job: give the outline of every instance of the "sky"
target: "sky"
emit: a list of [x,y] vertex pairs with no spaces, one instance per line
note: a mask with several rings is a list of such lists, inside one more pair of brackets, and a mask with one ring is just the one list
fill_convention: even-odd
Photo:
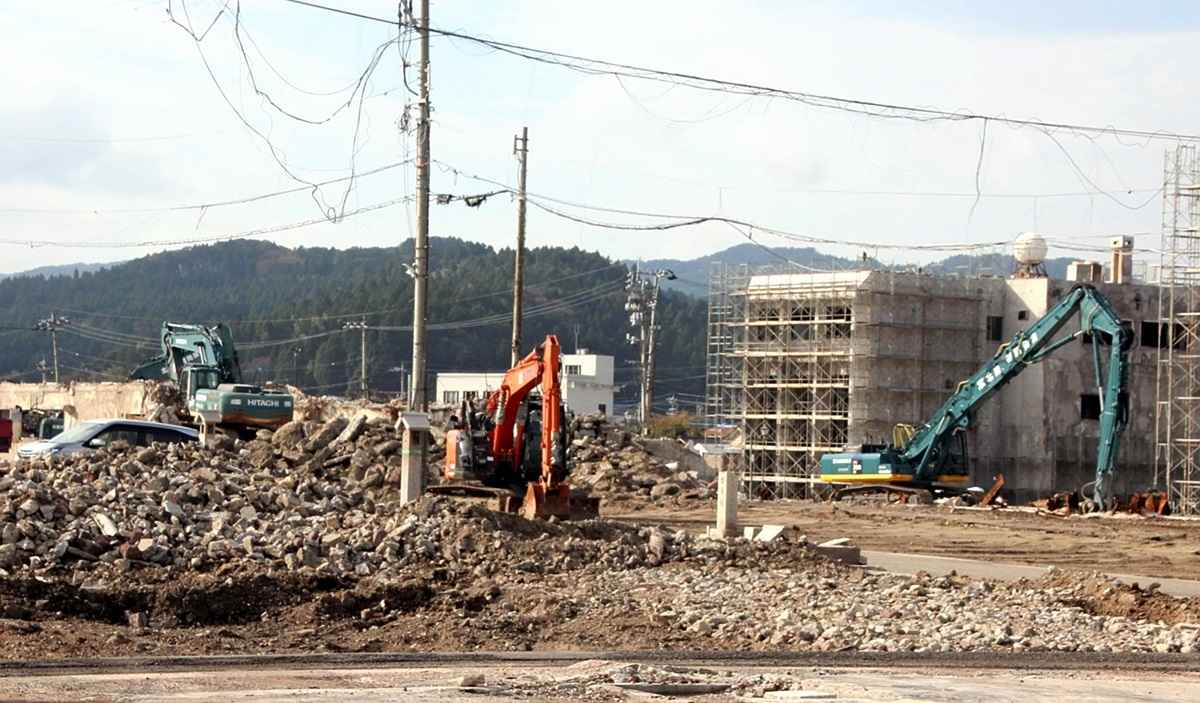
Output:
[[[415,211],[409,201],[372,209],[415,193],[412,164],[283,196],[202,208],[189,206],[240,200],[371,170],[413,158],[415,99],[405,87],[400,46],[382,49],[359,112],[349,90],[396,28],[276,0],[243,0],[237,45],[232,2],[171,0],[173,15],[203,41],[170,20],[167,0],[78,0],[64,3],[0,3],[0,24],[22,28],[0,44],[0,88],[0,273],[52,264],[124,260],[202,240],[250,232],[287,246],[391,246],[413,235]],[[528,126],[530,195],[623,210],[732,218],[803,235],[865,244],[822,248],[851,256],[865,250],[886,262],[917,263],[944,255],[911,250],[913,244],[1008,242],[1025,230],[1096,247],[1115,234],[1135,234],[1143,260],[1154,261],[1161,231],[1163,153],[1173,142],[1043,131],[994,123],[886,120],[782,100],[694,91],[684,87],[580,73],[496,52],[468,41],[435,36],[431,43],[433,192],[467,196],[497,189],[471,175],[515,185],[514,134]],[[693,74],[841,97],[1048,121],[1200,134],[1200,102],[1195,97],[1194,48],[1200,40],[1200,5],[1184,2],[821,2],[678,0],[590,3],[538,0],[432,0],[431,22],[435,27],[534,47]],[[720,223],[660,231],[625,231],[591,227],[531,207],[526,244],[576,246],[619,258],[696,258],[746,241],[746,233]],[[516,205],[503,193],[474,208],[457,201],[431,205],[431,232],[510,248],[515,242]],[[395,3],[328,0],[327,5],[395,18]],[[630,225],[663,220],[562,207],[572,214]],[[795,241],[756,230],[754,242],[797,246]]]

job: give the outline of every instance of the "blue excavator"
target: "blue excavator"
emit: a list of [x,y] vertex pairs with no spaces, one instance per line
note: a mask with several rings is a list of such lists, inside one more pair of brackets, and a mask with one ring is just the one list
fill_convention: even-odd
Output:
[[294,400],[291,394],[271,391],[242,382],[241,371],[230,328],[221,322],[210,327],[164,322],[160,334],[162,354],[141,364],[130,373],[130,379],[169,380],[178,385],[186,400],[188,410],[199,427],[203,439],[213,430],[249,439],[259,428],[275,429],[293,419]]
[[[898,491],[949,489],[964,486],[970,476],[964,432],[972,425],[974,411],[993,394],[1027,368],[1082,335],[1091,335],[1096,385],[1100,393],[1101,405],[1099,443],[1093,495],[1093,505],[1102,508],[1110,504],[1112,476],[1122,434],[1128,423],[1128,398],[1129,354],[1134,335],[1123,324],[1107,299],[1092,286],[1079,284],[1040,319],[999,347],[993,358],[960,385],[929,420],[918,427],[896,425],[891,444],[862,446],[860,450],[822,455],[820,462],[820,478],[823,482],[851,486],[876,486]],[[1061,338],[1050,341],[1077,312],[1080,319],[1080,330]],[[1109,341],[1108,365],[1101,364],[1101,340]]]

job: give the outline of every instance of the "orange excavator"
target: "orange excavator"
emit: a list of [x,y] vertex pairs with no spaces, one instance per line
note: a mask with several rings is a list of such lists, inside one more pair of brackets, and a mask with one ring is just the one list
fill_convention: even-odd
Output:
[[572,492],[566,480],[568,472],[567,454],[568,438],[561,391],[560,360],[561,351],[557,336],[550,336],[506,373],[499,388],[488,395],[482,410],[471,400],[464,400],[446,435],[446,454],[443,472],[444,484],[430,488],[431,492],[494,498],[494,507],[508,511],[515,510],[520,499],[520,514],[531,519],[585,519],[598,516],[600,499]]

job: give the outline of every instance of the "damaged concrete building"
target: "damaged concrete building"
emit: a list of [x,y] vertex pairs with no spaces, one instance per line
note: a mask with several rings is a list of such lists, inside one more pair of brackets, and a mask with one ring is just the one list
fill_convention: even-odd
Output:
[[[742,434],[741,461],[743,487],[752,495],[801,496],[809,494],[821,455],[862,444],[889,442],[896,423],[921,424],[1013,334],[1043,316],[1075,283],[1043,277],[962,277],[870,270],[829,273],[776,273],[744,269],[715,271],[710,297],[707,408],[711,423],[738,426]],[[1090,337],[1083,336],[1027,370],[980,407],[967,438],[973,485],[989,486],[995,473],[1004,472],[1010,497],[1023,501],[1061,490],[1076,490],[1094,477],[1100,409]],[[1157,318],[1157,287],[1129,282],[1128,267],[1121,265],[1116,283],[1094,283],[1134,331],[1130,378],[1131,418],[1119,455],[1115,489],[1121,493],[1150,487],[1155,481],[1155,366],[1158,351],[1167,338]],[[1098,275],[1099,265],[1071,270],[1081,279]],[[1079,331],[1075,319],[1059,335]]]

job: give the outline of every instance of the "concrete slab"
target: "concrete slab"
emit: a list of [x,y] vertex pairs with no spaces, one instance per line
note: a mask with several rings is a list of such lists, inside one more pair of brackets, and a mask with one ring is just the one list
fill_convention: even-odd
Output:
[[769,524],[762,527],[755,539],[761,542],[770,542],[782,536],[788,528],[784,525]]

